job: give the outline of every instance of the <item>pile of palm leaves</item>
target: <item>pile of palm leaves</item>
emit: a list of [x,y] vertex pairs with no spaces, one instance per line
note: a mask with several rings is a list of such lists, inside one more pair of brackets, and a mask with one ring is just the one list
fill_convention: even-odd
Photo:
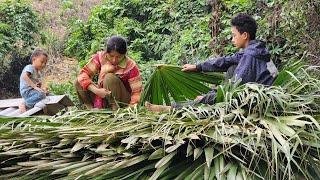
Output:
[[[60,116],[49,118],[26,119],[14,118],[10,119],[4,118],[0,119],[0,178],[7,178],[18,177],[24,179],[48,178],[79,179],[93,178],[98,179],[236,179],[254,179],[258,178],[275,179],[320,179],[319,142],[320,126],[319,94],[320,86],[319,80],[312,78],[299,64],[295,64],[287,71],[283,71],[275,83],[282,86],[266,87],[254,84],[239,85],[227,83],[218,87],[217,98],[217,103],[212,106],[186,107],[180,110],[174,110],[168,113],[156,114],[140,109],[125,109],[114,113],[106,111],[72,111]],[[180,73],[179,69],[168,66],[156,69],[155,74],[160,73],[171,68],[172,72]],[[151,86],[160,82],[158,79],[147,83]]]

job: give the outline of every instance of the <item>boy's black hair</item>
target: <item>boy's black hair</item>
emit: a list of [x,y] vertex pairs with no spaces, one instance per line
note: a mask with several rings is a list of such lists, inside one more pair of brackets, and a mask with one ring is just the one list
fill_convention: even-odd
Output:
[[48,56],[47,52],[41,49],[35,49],[31,55],[30,58],[30,62],[32,63],[33,58],[36,57],[43,55],[44,56],[47,58],[48,58]]
[[108,40],[107,38],[106,45],[106,50],[109,54],[111,51],[115,51],[119,53],[120,54],[126,54],[127,50],[127,43],[125,39],[119,36],[111,36]]
[[244,13],[239,13],[239,14],[232,18],[231,23],[232,26],[236,27],[236,28],[241,34],[245,32],[247,32],[249,35],[250,40],[254,40],[256,38],[257,24],[255,20],[249,15]]

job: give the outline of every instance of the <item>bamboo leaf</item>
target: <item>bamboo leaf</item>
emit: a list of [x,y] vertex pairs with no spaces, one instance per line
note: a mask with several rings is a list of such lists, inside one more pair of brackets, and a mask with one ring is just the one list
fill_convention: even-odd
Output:
[[155,165],[157,169],[150,178],[149,180],[154,180],[158,179],[159,176],[164,172],[166,168],[168,168],[171,162],[171,159],[169,159],[165,164],[160,166],[160,164],[158,167],[160,168],[157,168],[157,163],[156,165]]
[[70,176],[78,174],[84,174],[84,173],[96,168],[97,167],[105,163],[103,162],[97,162],[99,163],[94,163],[87,165],[81,167],[77,169],[70,172],[69,174]]
[[228,170],[227,179],[230,180],[238,180],[236,179],[237,177],[237,168],[239,167],[234,164],[232,164],[229,171]]
[[92,164],[92,162],[78,162],[80,163],[76,163],[70,166],[59,169],[56,170],[51,173],[53,175],[58,174],[62,174],[70,171],[74,169],[80,168],[87,165]]
[[193,152],[194,156],[194,160],[198,159],[201,155],[203,151],[203,149],[201,148],[197,148],[195,149],[194,150],[194,154]]
[[206,166],[204,162],[203,164],[199,166],[190,174],[185,178],[185,180],[189,180],[200,179],[204,179],[203,174],[205,166]]
[[160,148],[158,149],[151,154],[148,159],[149,160],[153,160],[162,158],[165,154],[165,153],[164,149]]
[[170,153],[174,151],[180,147],[180,146],[184,144],[184,141],[178,141],[180,142],[176,142],[178,143],[174,145],[167,148],[166,151],[168,153]]
[[208,147],[204,149],[205,153],[205,156],[208,169],[209,168],[211,167],[211,163],[213,159],[213,148],[212,147]]
[[165,165],[175,156],[177,152],[175,151],[167,155],[160,160],[156,163],[155,168],[159,169],[161,167]]
[[75,153],[74,152],[78,151],[86,146],[86,145],[80,142],[77,142],[73,147],[71,150],[71,153]]
[[193,154],[194,150],[192,145],[193,144],[189,143],[188,142],[187,151],[186,157],[188,157]]
[[113,168],[123,168],[131,166],[141,162],[145,160],[150,156],[146,154],[142,154],[144,155],[137,156],[133,158],[129,159],[127,159],[123,160],[114,166]]

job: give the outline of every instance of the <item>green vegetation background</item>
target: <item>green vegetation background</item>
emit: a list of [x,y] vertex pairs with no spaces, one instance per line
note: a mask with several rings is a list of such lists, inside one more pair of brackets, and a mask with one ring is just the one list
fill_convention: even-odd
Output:
[[[92,54],[104,48],[104,41],[106,37],[116,34],[126,37],[130,48],[129,55],[139,63],[145,80],[149,78],[152,71],[151,64],[162,63],[180,65],[186,63],[194,63],[205,60],[208,56],[217,56],[226,55],[238,51],[231,44],[230,18],[240,12],[250,13],[259,23],[258,38],[266,41],[272,54],[272,58],[278,65],[283,66],[288,62],[296,61],[302,58],[305,62],[315,65],[319,64],[320,34],[319,28],[320,20],[319,2],[312,0],[307,1],[297,0],[293,2],[285,0],[261,0],[257,1],[247,0],[195,0],[191,1],[177,0],[112,0],[94,1],[98,5],[92,8],[84,6],[86,2],[82,0],[72,0],[54,1],[61,9],[36,11],[35,7],[42,1],[18,0],[5,0],[0,2],[0,75],[1,97],[7,94],[18,95],[18,80],[21,69],[30,61],[28,57],[34,47],[40,46],[49,50],[51,54],[57,54],[77,58],[81,67],[85,64]],[[58,84],[52,84],[51,89],[58,94],[67,87],[72,92],[71,84]],[[52,27],[52,18],[58,19],[57,23],[61,25],[63,33]],[[87,18],[82,17],[81,11],[91,11]],[[12,79],[11,83],[7,83],[6,79]]]

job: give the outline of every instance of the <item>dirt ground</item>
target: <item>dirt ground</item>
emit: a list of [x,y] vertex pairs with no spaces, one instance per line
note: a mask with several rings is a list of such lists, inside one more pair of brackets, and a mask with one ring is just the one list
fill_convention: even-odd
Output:
[[[48,44],[46,48],[55,47],[56,45],[63,46],[61,43],[65,42],[65,37],[70,21],[75,18],[80,19],[85,22],[87,21],[91,10],[96,6],[103,2],[100,0],[89,0],[91,1],[83,0],[60,1],[54,0],[33,0],[32,3],[33,8],[37,11],[44,22],[45,28],[43,29],[47,29],[47,33],[53,35],[55,40],[53,41],[56,43],[50,42],[53,44]],[[45,84],[55,83],[59,84],[74,80],[78,71],[78,67],[77,60],[70,58],[57,55],[54,49],[48,49],[49,57],[50,59],[44,72],[45,78],[44,80]],[[50,53],[56,54],[52,56]],[[59,41],[58,43],[55,41]]]
[[71,81],[72,83],[77,74],[79,69],[78,67],[78,63],[76,59],[65,57],[51,57],[51,59],[49,60],[44,72],[44,82],[48,87],[48,84],[53,83],[58,84],[65,83]]

